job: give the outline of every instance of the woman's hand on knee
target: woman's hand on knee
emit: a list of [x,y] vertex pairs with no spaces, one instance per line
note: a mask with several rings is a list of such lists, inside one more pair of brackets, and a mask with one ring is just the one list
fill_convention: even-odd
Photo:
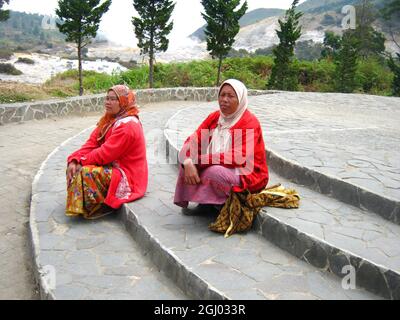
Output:
[[82,166],[78,163],[75,161],[73,161],[69,163],[66,174],[67,176],[67,185],[69,186],[72,180],[77,173],[81,170]]
[[196,167],[193,163],[191,159],[187,159],[184,163],[184,175],[185,179],[184,179],[186,184],[193,185],[200,184],[201,182],[198,172],[197,168]]

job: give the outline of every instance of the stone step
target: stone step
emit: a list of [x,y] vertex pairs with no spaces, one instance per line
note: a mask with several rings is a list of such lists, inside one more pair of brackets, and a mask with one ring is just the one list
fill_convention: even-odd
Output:
[[123,218],[126,227],[138,244],[149,253],[152,260],[175,283],[186,293],[196,299],[347,299],[378,299],[378,297],[362,289],[348,290],[343,289],[339,280],[333,275],[317,269],[278,248],[256,232],[249,232],[245,234],[237,234],[227,239],[208,230],[208,224],[214,220],[216,216],[186,216],[172,203],[177,173],[175,166],[160,164],[151,164],[149,192],[145,197],[124,207]]
[[[39,171],[33,185],[30,225],[35,267],[43,298],[74,298],[93,299],[111,298],[172,299],[194,298],[203,299],[380,299],[376,296],[362,289],[347,290],[342,287],[342,281],[331,273],[324,272],[326,268],[315,268],[309,264],[320,260],[321,250],[315,250],[303,255],[306,259],[300,260],[265,239],[265,230],[280,218],[279,213],[274,216],[269,209],[258,217],[254,231],[224,239],[222,235],[208,231],[207,225],[216,218],[211,216],[195,217],[184,216],[172,202],[177,173],[176,166],[168,165],[165,157],[166,145],[160,133],[162,126],[175,112],[146,113],[142,115],[149,152],[150,184],[146,197],[123,207],[119,217],[135,241],[129,238],[122,228],[117,216],[89,223],[80,219],[70,219],[64,216],[65,198],[65,159],[68,154],[79,147],[87,138],[89,131],[69,140],[52,153]],[[322,239],[316,239],[314,235],[303,233],[289,227],[287,223],[279,221],[278,227],[272,230],[288,230],[289,240],[299,239],[298,243],[310,245],[310,249],[323,247]],[[285,239],[285,232],[279,231],[278,239]],[[52,287],[52,275],[56,273],[56,285]],[[174,157],[173,147],[169,146],[170,158]],[[280,240],[275,243],[280,247],[285,240]]]
[[[255,224],[255,229],[267,239],[276,245],[303,260],[322,270],[328,271],[342,277],[342,269],[347,266],[353,266],[357,277],[357,284],[388,299],[400,299],[400,227],[367,210],[363,210],[332,198],[306,187],[291,182],[271,170],[270,184],[282,183],[287,187],[297,189],[302,197],[300,209],[294,210],[287,210],[272,208],[266,208],[258,217]],[[168,121],[166,131],[168,156],[171,162],[176,163],[177,153],[188,134],[188,130],[170,130],[179,127],[188,128],[188,124],[183,124],[183,119],[188,117],[188,110],[182,110]],[[173,123],[176,119],[179,123]]]
[[172,282],[167,278],[162,270],[157,269],[148,258],[149,253],[145,251],[133,241],[121,223],[120,216],[107,217],[97,221],[85,221],[81,219],[69,218],[65,216],[65,200],[66,196],[65,175],[65,163],[67,155],[76,150],[87,138],[90,131],[87,130],[57,148],[42,165],[33,183],[30,218],[31,241],[35,274],[41,293],[41,299],[125,299],[150,300],[155,298],[168,300],[187,299],[186,295]]
[[[346,203],[374,213],[396,224],[400,224],[400,177],[398,167],[399,152],[397,147],[399,143],[398,122],[400,118],[398,107],[399,98],[393,98],[353,95],[278,92],[274,94],[249,97],[250,110],[255,113],[260,121],[264,134],[269,166],[281,176]],[[216,102],[197,104],[196,108],[190,107],[175,114],[166,124],[166,131],[175,145],[181,145],[183,139],[190,135],[207,116],[218,108]]]

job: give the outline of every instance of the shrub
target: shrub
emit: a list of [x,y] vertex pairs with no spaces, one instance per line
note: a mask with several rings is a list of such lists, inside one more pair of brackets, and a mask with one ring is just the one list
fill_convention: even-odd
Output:
[[382,94],[386,95],[390,94],[393,77],[386,65],[383,65],[378,59],[374,58],[369,59],[360,61],[358,67],[356,77],[358,85],[360,90],[365,93],[376,94]]

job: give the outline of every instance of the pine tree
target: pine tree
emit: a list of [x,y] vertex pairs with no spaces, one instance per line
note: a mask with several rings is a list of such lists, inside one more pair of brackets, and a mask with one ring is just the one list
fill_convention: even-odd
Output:
[[100,5],[100,0],[59,0],[56,14],[61,21],[61,23],[56,23],[59,30],[67,36],[65,41],[77,43],[77,47],[79,67],[79,94],[83,96],[82,62],[82,49],[86,47],[90,42],[92,38],[96,37],[100,22],[103,14],[107,12],[111,4],[111,0],[106,0]]
[[394,74],[394,76],[392,86],[392,94],[395,96],[399,96],[400,98],[400,54],[398,53],[396,53],[397,57],[397,59],[395,59],[392,57],[389,58],[388,65],[391,70]]
[[299,20],[303,14],[300,12],[296,12],[296,8],[298,4],[299,0],[294,0],[290,8],[286,12],[284,21],[279,19],[280,30],[276,30],[280,43],[273,51],[275,58],[270,79],[268,83],[268,88],[273,89],[295,91],[298,87],[298,76],[293,67],[294,51],[296,45],[296,41],[301,37],[301,26],[299,26]]
[[336,55],[341,46],[341,36],[337,35],[330,31],[326,31],[328,32],[325,32],[325,36],[323,42],[323,49],[321,53],[321,57],[324,58],[333,59]]
[[380,32],[376,31],[372,25],[376,19],[378,14],[370,0],[362,0],[359,5],[356,6],[356,29],[350,31],[357,40],[358,41],[359,55],[361,58],[366,59],[372,56],[378,56],[384,53],[385,49],[385,43],[386,39],[384,35]]
[[221,75],[222,61],[228,54],[232,48],[236,36],[240,29],[239,20],[246,12],[248,7],[246,0],[241,7],[236,11],[235,10],[240,3],[240,0],[201,0],[205,13],[201,13],[206,22],[205,34],[207,43],[207,49],[212,57],[219,59],[218,67],[217,80],[216,85],[219,87]]
[[400,44],[396,39],[393,30],[393,22],[396,21],[400,21],[400,0],[392,0],[391,2],[387,3],[381,11],[381,13],[382,17],[386,20],[389,26],[389,32],[392,39],[391,39],[400,50]]
[[355,89],[357,87],[356,78],[355,79],[356,74],[359,55],[359,43],[353,35],[350,30],[344,33],[341,39],[341,47],[340,49],[335,57],[335,63],[336,67],[335,72],[335,87],[338,92],[348,93],[352,93]]
[[168,36],[172,30],[173,26],[173,22],[169,23],[175,4],[170,0],[133,0],[133,5],[140,17],[133,17],[132,21],[135,31],[136,38],[138,39],[138,46],[141,50],[141,54],[148,54],[149,58],[149,87],[153,89],[154,83],[154,66],[155,54],[158,52],[163,52],[167,51],[169,44]]
[[[397,41],[393,31],[393,21],[400,21],[400,0],[393,0],[382,9],[381,13],[384,19],[388,22],[389,26],[389,30],[392,40],[400,50],[400,43]],[[392,85],[393,95],[400,96],[400,54],[396,52],[397,59],[390,56],[388,61],[388,65],[394,75],[393,81]]]
[[2,8],[5,3],[9,4],[9,1],[11,0],[0,0],[0,21],[4,21],[8,20],[9,16],[9,10],[2,10]]

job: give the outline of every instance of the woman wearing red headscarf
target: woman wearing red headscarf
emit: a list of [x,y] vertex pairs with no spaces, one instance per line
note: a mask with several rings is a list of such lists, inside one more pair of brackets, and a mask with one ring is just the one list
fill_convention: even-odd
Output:
[[127,86],[117,85],[108,90],[105,100],[105,114],[100,120],[87,142],[78,150],[68,157],[67,179],[68,189],[66,211],[67,216],[82,216],[87,219],[96,219],[108,214],[121,207],[123,203],[131,202],[144,196],[148,182],[148,171],[145,142],[142,125],[139,120],[135,95]]

